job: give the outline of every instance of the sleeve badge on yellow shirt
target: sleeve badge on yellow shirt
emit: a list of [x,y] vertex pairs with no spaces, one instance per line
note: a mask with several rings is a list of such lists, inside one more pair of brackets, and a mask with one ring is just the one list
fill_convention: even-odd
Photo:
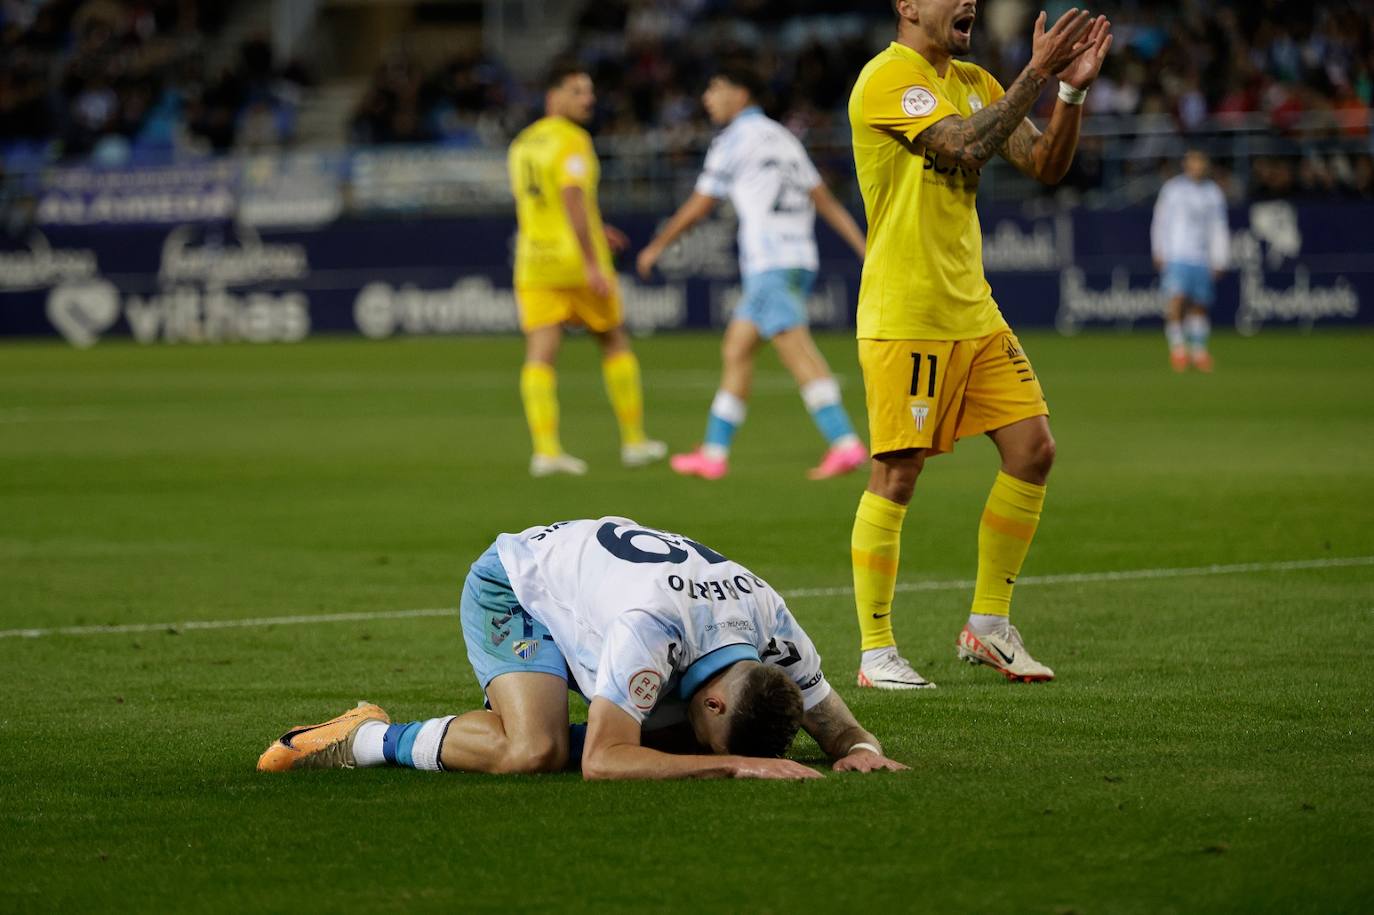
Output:
[[934,111],[937,106],[937,101],[933,93],[923,87],[915,86],[906,90],[902,98],[902,106],[907,115],[911,117],[923,117]]
[[970,94],[968,98],[969,105],[972,112],[976,113],[984,108],[984,104],[981,98],[975,94]]

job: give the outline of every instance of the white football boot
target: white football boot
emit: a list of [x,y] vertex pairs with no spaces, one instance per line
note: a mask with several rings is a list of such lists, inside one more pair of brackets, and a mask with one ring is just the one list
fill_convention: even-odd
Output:
[[622,446],[621,453],[622,465],[628,468],[636,468],[645,466],[662,460],[666,457],[668,449],[666,443],[658,440],[646,440],[639,443]]
[[545,477],[560,474],[575,476],[582,476],[587,473],[588,465],[583,461],[565,453],[561,453],[557,455],[533,455],[530,464],[530,472],[533,477]]
[[934,689],[937,685],[927,680],[915,670],[908,661],[899,654],[896,648],[892,647],[867,663],[861,663],[857,678],[857,686],[888,690]]
[[1002,630],[980,633],[974,632],[967,624],[961,632],[957,642],[957,653],[959,658],[970,663],[988,665],[1012,682],[1047,682],[1054,678],[1053,670],[1034,659],[1026,649],[1019,630],[1008,622]]

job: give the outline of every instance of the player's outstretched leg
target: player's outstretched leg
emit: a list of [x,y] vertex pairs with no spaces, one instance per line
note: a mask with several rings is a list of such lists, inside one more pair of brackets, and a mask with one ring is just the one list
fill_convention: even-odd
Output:
[[[857,684],[862,687],[895,690],[930,688],[935,685],[919,674],[897,650],[891,619],[900,551],[901,530],[914,484],[922,463],[920,453],[914,451],[875,457],[869,487],[860,500],[852,533],[851,552],[856,608],[861,637],[862,652]],[[889,496],[904,499],[900,503]]]
[[1184,320],[1184,330],[1189,349],[1189,359],[1194,367],[1203,373],[1211,373],[1214,368],[1214,363],[1208,347],[1211,329],[1208,312],[1203,308],[1194,308]]
[[554,366],[562,339],[562,327],[555,324],[528,331],[526,335],[526,360],[521,370],[520,391],[533,446],[530,471],[533,476],[541,477],[559,474],[583,476],[588,469],[584,462],[563,452],[559,432],[559,404],[557,396],[557,376]]
[[354,754],[354,745],[359,732],[365,724],[374,723],[383,729],[390,724],[390,718],[385,711],[373,704],[360,701],[357,706],[330,720],[319,724],[296,726],[274,741],[260,757],[256,767],[261,771],[283,771],[306,768],[353,768],[358,764]]
[[827,442],[827,450],[819,465],[809,471],[808,475],[811,480],[827,479],[849,473],[868,464],[868,451],[855,432],[849,416],[842,403],[840,388],[823,356],[816,347],[807,327],[803,324],[776,334],[772,341],[782,361],[797,382],[804,402],[817,428]]
[[641,467],[663,459],[668,454],[665,442],[647,439],[644,429],[644,406],[640,365],[630,346],[623,327],[617,327],[606,333],[598,335],[603,351],[602,371],[605,388],[620,431],[622,464],[627,467]]
[[970,616],[957,641],[957,655],[967,662],[988,665],[1013,681],[1035,682],[1053,679],[1054,671],[1034,659],[1026,649],[1018,630],[1009,621],[1012,592],[1036,531],[1045,499],[1045,483],[1054,458],[1054,445],[1046,418],[1040,415],[989,433],[1002,453],[1003,467],[996,477],[980,522],[978,574]]
[[[1185,372],[1188,366],[1187,342],[1183,322],[1184,297],[1175,294],[1170,300],[1166,308],[1165,335],[1169,350],[1171,367],[1177,372]],[[1169,282],[1166,273],[1166,284]]]
[[721,343],[722,366],[721,383],[711,403],[705,436],[701,445],[695,451],[674,455],[669,464],[676,473],[715,481],[726,475],[730,450],[735,436],[747,415],[747,402],[752,385],[754,356],[762,340],[758,328],[749,320],[733,319],[727,327]]

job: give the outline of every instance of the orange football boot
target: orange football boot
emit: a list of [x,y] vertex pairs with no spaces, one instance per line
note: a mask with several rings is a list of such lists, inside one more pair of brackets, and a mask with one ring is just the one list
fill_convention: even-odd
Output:
[[374,720],[390,724],[389,715],[378,706],[365,702],[359,702],[358,706],[329,721],[319,724],[296,727],[281,736],[260,756],[257,765],[259,771],[285,771],[301,768],[352,768],[356,765],[352,750],[354,736],[363,723]]

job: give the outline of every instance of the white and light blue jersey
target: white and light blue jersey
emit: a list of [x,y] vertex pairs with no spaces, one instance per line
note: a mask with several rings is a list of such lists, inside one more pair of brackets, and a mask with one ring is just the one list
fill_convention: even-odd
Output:
[[550,631],[582,693],[608,699],[649,729],[685,719],[686,700],[710,677],[739,660],[760,660],[782,667],[801,688],[805,708],[809,710],[831,693],[813,643],[793,618],[780,594],[743,566],[681,535],[652,529],[621,517],[564,522],[497,537],[496,548],[519,604]]
[[1152,254],[1161,263],[1198,266],[1214,270],[1224,270],[1229,264],[1230,238],[1225,197],[1219,186],[1211,180],[1196,181],[1181,174],[1165,183],[1156,202],[1151,229]]
[[741,274],[748,275],[779,269],[818,269],[818,256],[814,232],[815,210],[810,194],[822,181],[801,143],[791,132],[753,106],[742,111],[712,142],[695,189],[700,194],[718,199],[729,198],[738,216]]

